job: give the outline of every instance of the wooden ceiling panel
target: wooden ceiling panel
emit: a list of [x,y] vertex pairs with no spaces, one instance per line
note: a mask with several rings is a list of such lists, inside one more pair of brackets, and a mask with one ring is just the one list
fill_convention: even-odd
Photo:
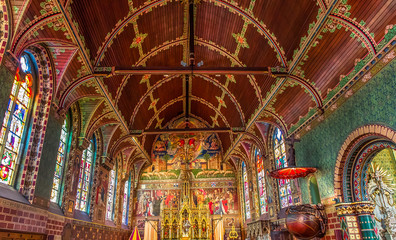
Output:
[[149,58],[147,58],[146,65],[148,67],[182,67],[181,62],[183,59],[183,46],[181,45],[177,45],[163,51],[160,51],[153,56]]
[[94,85],[88,85],[81,84],[73,91],[69,94],[65,102],[63,107],[69,106],[74,102],[81,98],[86,97],[94,99],[97,99],[98,97],[98,93]]
[[[264,23],[270,32],[274,34],[280,45],[284,49],[287,60],[291,60],[294,50],[299,47],[301,37],[307,35],[309,24],[315,21],[319,8],[315,1],[309,0],[299,0],[297,1],[288,1],[286,4],[285,1],[255,1],[255,5],[253,9],[254,16],[255,16]],[[275,14],[268,14],[270,13],[277,13]]]
[[[225,11],[224,7],[217,6],[212,3],[202,1],[197,7],[197,11],[195,25],[196,23],[196,29],[195,33],[196,37],[211,41],[218,45],[223,47],[229,51],[233,53],[237,47],[237,43],[233,35],[241,32],[244,23],[243,19],[236,14],[229,11]],[[224,21],[225,18],[228,21]]]
[[[169,2],[165,5],[160,6],[151,11],[148,12],[139,17],[136,22],[136,26],[133,26],[135,32],[137,28],[140,34],[147,34],[143,40],[141,45],[144,54],[148,53],[154,48],[164,43],[164,42],[172,40],[182,36],[183,32],[184,14],[183,15],[184,4],[181,3],[181,1],[172,1],[174,2]],[[132,38],[131,41],[132,44]]]
[[230,67],[232,62],[233,57],[231,54],[233,53],[228,53],[213,45],[205,44],[203,47],[203,42],[197,44],[196,46],[195,44],[195,52],[196,50],[195,57],[196,63],[201,62],[202,60],[203,66],[204,67],[209,67],[207,66],[216,67]]
[[120,35],[113,39],[111,46],[107,48],[101,61],[98,65],[107,67],[108,66],[115,66],[123,68],[127,68],[132,66],[139,60],[140,56],[139,49],[130,47],[134,38],[137,37],[133,29],[133,25],[129,23],[129,25],[125,27],[123,32]]
[[[193,97],[191,100],[191,113],[196,116],[204,120],[209,126],[213,126],[213,121],[211,117],[216,115],[216,110],[204,104],[200,99]],[[222,116],[221,118],[220,116],[216,119],[220,127],[226,127],[226,123],[222,120]]]
[[[234,78],[236,82],[229,82],[227,88],[234,94],[235,98],[239,103],[244,114],[245,118],[248,118],[260,104],[260,100],[261,96],[259,92],[256,92],[256,90],[259,91],[259,84],[253,78],[249,79],[248,76],[242,75],[235,75]],[[253,85],[252,82],[256,82]],[[253,86],[256,85],[256,89],[255,86]]]
[[144,146],[144,148],[149,155],[153,154],[152,153],[153,144],[157,137],[157,135],[145,135],[144,138],[144,142],[143,140]]
[[224,154],[226,150],[227,152],[227,149],[231,146],[231,142],[230,135],[229,133],[218,133],[219,138],[221,142],[223,152]]
[[281,62],[277,59],[277,55],[274,49],[269,44],[267,39],[256,30],[258,29],[249,24],[246,33],[246,41],[250,48],[241,47],[238,56],[241,61],[248,66],[253,67],[281,66]]
[[[230,96],[218,86],[217,86],[201,77],[195,77],[194,82],[192,88],[192,95],[204,99],[214,106],[219,109],[228,120],[230,125],[239,127],[243,125],[240,114],[244,114],[242,110],[235,100]],[[235,99],[235,95],[233,98]]]
[[123,20],[128,14],[129,10],[128,1],[118,1],[98,0],[93,1],[73,1],[70,5],[72,17],[78,24],[79,33],[84,36],[86,47],[90,50],[91,58],[95,58],[98,50],[102,45],[105,40],[106,35],[111,32],[114,27],[116,26],[117,22]]
[[[163,83],[160,88],[155,89],[152,94],[147,97],[136,112],[136,116],[134,120],[132,125],[132,129],[145,129],[148,123],[149,119],[151,119],[163,106],[179,96],[183,95],[183,82],[182,78],[176,78],[171,81]],[[162,126],[167,123],[163,121]]]
[[340,75],[346,75],[353,69],[356,59],[362,59],[367,54],[368,50],[362,46],[361,42],[357,42],[357,36],[354,40],[350,35],[350,32],[345,32],[344,28],[337,30],[333,33],[327,33],[323,34],[323,39],[321,39],[317,47],[313,48],[309,51],[309,57],[306,63],[302,67],[305,72],[305,78],[315,83],[315,88],[320,91],[323,99],[326,97],[329,91],[336,87],[340,80]]
[[362,5],[362,1],[356,0],[349,0],[346,4],[351,5],[350,14],[351,12],[350,18],[352,19],[356,18],[356,21],[359,22],[364,21],[364,26],[367,30],[368,27],[370,33],[374,33],[374,38],[377,43],[384,37],[386,28],[388,25],[396,23],[396,1],[388,0],[378,0],[366,1]]
[[[128,76],[119,75],[115,75],[108,78],[103,78],[104,85],[105,83],[113,99],[115,99],[117,98],[117,94],[120,89],[121,85],[124,81],[129,81],[130,77]],[[125,93],[123,93],[129,95],[131,94]]]
[[[157,124],[158,124],[158,120],[163,119],[161,123],[161,127],[165,127],[168,122],[180,115],[184,114],[184,108],[183,99],[182,97],[177,100],[171,104],[164,106],[161,107],[162,111],[158,114],[159,118],[154,119],[154,117],[151,118],[152,122],[151,125],[148,125],[147,128],[156,128]],[[149,120],[147,120],[147,124],[150,124]]]
[[260,87],[262,98],[265,100],[267,93],[271,91],[272,86],[276,83],[277,80],[273,77],[268,75],[254,75],[254,79],[255,78],[258,85]]
[[310,108],[315,108],[316,105],[312,98],[310,94],[304,91],[304,88],[297,84],[293,87],[289,86],[292,82],[288,82],[286,87],[284,91],[276,96],[276,100],[273,104],[274,110],[275,108],[275,113],[282,117],[284,122],[286,123],[288,128],[299,120],[299,118],[305,116],[308,112]]

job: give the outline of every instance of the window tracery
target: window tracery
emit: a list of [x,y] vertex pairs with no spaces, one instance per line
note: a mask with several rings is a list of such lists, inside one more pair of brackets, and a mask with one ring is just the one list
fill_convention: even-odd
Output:
[[245,207],[245,211],[246,219],[250,219],[251,218],[250,207],[249,190],[249,186],[247,173],[246,166],[245,162],[242,162],[242,172],[243,180],[244,186],[243,184],[244,193]]
[[122,219],[122,223],[125,225],[129,224],[128,223],[128,219],[129,203],[130,186],[130,182],[131,180],[129,177],[129,180],[125,182],[124,190],[123,203]]
[[257,169],[257,173],[258,189],[260,204],[260,213],[263,214],[268,212],[268,204],[266,188],[266,181],[265,170],[263,162],[263,158],[261,154],[259,149],[256,149],[255,153],[255,157]]
[[67,119],[66,118],[63,125],[61,131],[61,135],[58,150],[54,175],[54,179],[51,194],[51,198],[50,200],[56,204],[59,200],[61,193],[61,188],[65,163],[67,147],[69,135]]
[[81,211],[83,211],[87,212],[88,202],[90,194],[91,180],[92,170],[94,163],[94,144],[92,139],[88,148],[84,150],[81,161],[79,177],[77,192],[76,199],[76,203],[75,208]]
[[106,219],[109,220],[113,220],[114,218],[114,201],[115,197],[116,179],[116,171],[117,169],[115,165],[114,168],[114,169],[110,171],[109,182],[108,191],[108,195],[106,211]]

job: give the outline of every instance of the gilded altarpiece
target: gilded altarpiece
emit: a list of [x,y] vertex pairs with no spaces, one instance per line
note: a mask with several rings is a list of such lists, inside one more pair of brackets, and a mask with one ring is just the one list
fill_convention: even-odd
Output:
[[136,193],[134,215],[135,213],[135,223],[138,227],[140,233],[144,233],[144,226],[149,221],[158,223],[158,239],[212,239],[213,230],[220,220],[223,224],[226,233],[234,226],[239,232],[240,228],[239,201],[235,173],[233,168],[222,161],[222,153],[218,137],[214,134],[204,133],[205,134],[171,135],[159,135],[153,146],[152,156],[153,164],[143,170]]

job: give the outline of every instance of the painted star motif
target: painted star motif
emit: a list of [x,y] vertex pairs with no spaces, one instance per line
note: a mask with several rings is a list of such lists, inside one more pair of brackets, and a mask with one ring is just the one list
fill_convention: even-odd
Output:
[[213,120],[213,125],[215,126],[219,126],[219,124],[217,118],[213,116],[211,116],[212,122]]
[[159,98],[155,99],[154,99],[150,105],[148,109],[149,110],[154,108],[159,100]]
[[232,34],[238,45],[239,45],[245,48],[249,48],[249,46],[246,39],[243,35],[239,33],[237,34],[234,33]]
[[145,38],[146,38],[148,34],[146,33],[144,34],[137,34],[135,38],[134,38],[132,43],[130,47],[130,48],[134,48],[138,47],[143,43]]
[[228,108],[227,107],[224,100],[220,97],[216,96],[217,99],[221,107],[222,105],[224,108]]
[[236,83],[236,81],[234,75],[227,74],[226,76],[227,80],[229,80],[231,82]]

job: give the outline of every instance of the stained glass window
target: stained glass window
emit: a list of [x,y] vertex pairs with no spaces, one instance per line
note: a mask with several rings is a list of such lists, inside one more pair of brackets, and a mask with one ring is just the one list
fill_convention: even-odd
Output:
[[94,144],[91,139],[91,142],[88,148],[83,152],[81,162],[79,175],[79,179],[76,198],[76,203],[75,208],[79,210],[84,211],[86,212],[88,209],[88,205],[89,201],[91,180],[92,171],[94,163]]
[[268,203],[266,189],[266,184],[265,171],[263,162],[263,158],[260,152],[261,151],[257,149],[255,152],[256,163],[257,167],[257,178],[258,182],[260,206],[260,210],[261,214],[267,213],[268,211]]
[[[289,166],[288,165],[286,157],[285,144],[283,135],[280,129],[276,128],[275,127],[274,137],[273,135],[274,143],[274,154],[276,167],[277,169],[285,167]],[[291,183],[289,179],[279,179],[278,181],[279,187],[279,191],[281,206],[283,208],[292,205],[292,198]]]
[[130,185],[130,179],[131,181],[130,177],[129,180],[125,182],[124,190],[123,203],[122,219],[122,223],[125,225],[129,224],[128,223],[128,215],[129,203]]
[[114,166],[114,169],[110,171],[109,182],[108,191],[107,206],[106,215],[106,219],[111,220],[113,220],[114,216],[113,211],[114,213],[114,201],[115,197],[116,181],[116,166]]
[[19,155],[21,150],[20,147],[22,143],[29,109],[30,108],[33,96],[32,88],[33,78],[29,71],[30,71],[30,63],[25,55],[21,58],[21,62],[24,61],[23,69],[27,72],[26,76],[22,78],[19,73],[19,69],[17,69],[8,103],[8,106],[0,130],[0,156],[2,156],[0,167],[0,183],[4,183],[12,186],[15,174],[17,170],[16,167],[18,163]]
[[55,173],[54,174],[53,185],[51,195],[51,201],[57,203],[59,200],[61,188],[63,172],[64,165],[66,154],[68,138],[67,121],[65,120],[61,130],[61,134],[56,161]]
[[242,162],[242,172],[244,187],[244,193],[245,207],[246,219],[250,219],[251,218],[250,213],[250,207],[249,190],[248,178],[247,173],[246,166],[245,162]]

